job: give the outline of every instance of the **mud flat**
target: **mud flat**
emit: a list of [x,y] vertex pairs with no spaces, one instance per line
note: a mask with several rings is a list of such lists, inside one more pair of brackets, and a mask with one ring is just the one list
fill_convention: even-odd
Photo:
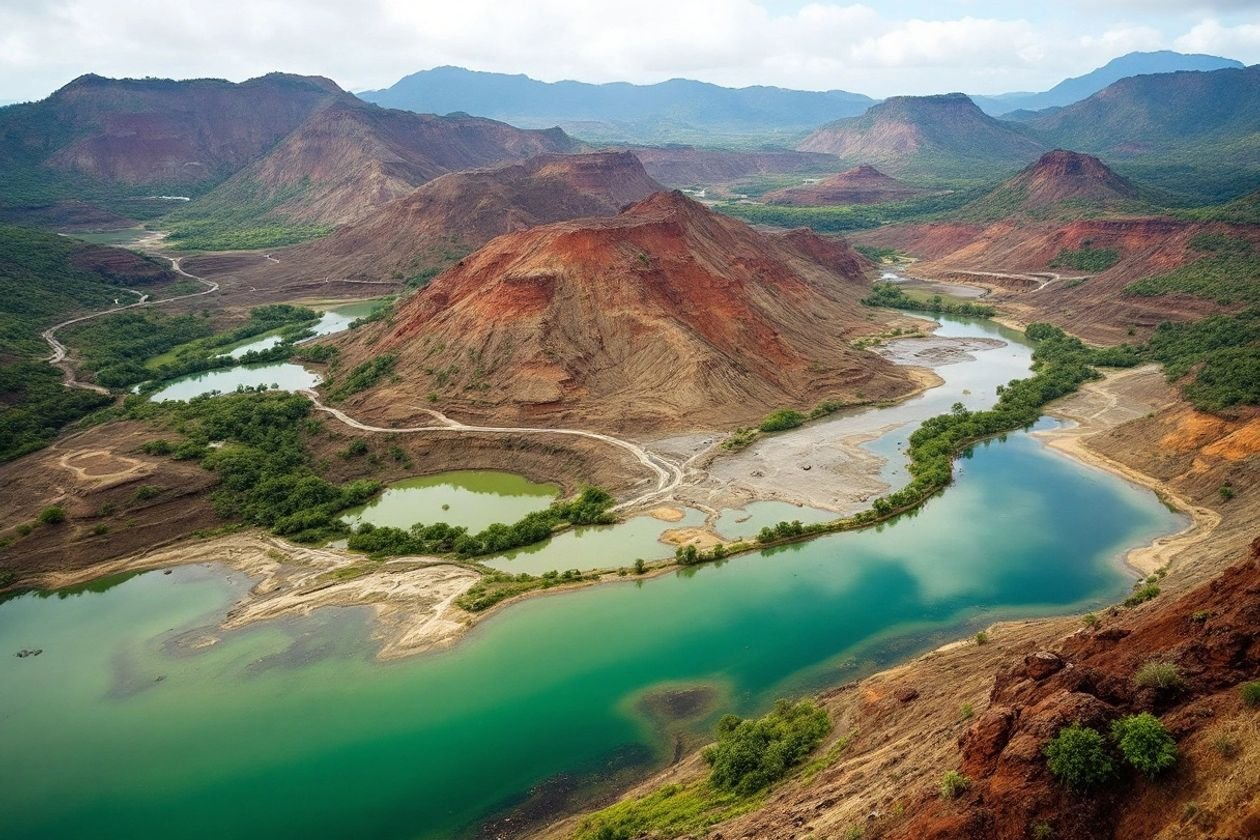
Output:
[[[919,386],[917,395],[889,406],[845,410],[786,433],[764,436],[739,453],[718,455],[708,466],[707,474],[679,494],[684,500],[714,508],[740,507],[750,501],[768,499],[850,515],[868,507],[872,500],[889,490],[892,482],[887,468],[891,457],[899,458],[904,440],[922,420],[947,410],[954,401],[962,401],[970,407],[987,407],[993,400],[993,387],[1027,371],[1028,351],[994,335],[966,334],[981,331],[976,325],[946,320],[943,334],[893,340],[879,350],[883,356],[909,367]],[[984,362],[996,358],[1015,364],[994,364],[987,374]]]

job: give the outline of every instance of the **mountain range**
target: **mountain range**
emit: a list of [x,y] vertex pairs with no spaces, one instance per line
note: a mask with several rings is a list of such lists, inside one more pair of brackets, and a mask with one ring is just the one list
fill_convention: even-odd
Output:
[[1010,93],[991,96],[975,95],[971,97],[982,110],[994,116],[1006,115],[1018,111],[1034,112],[1049,108],[1066,106],[1086,98],[1121,79],[1133,76],[1184,71],[1210,71],[1228,68],[1243,68],[1243,64],[1237,60],[1202,54],[1186,54],[1165,50],[1149,52],[1134,52],[1113,59],[1103,66],[1083,75],[1066,79],[1046,91]]
[[429,113],[465,112],[494,118],[524,127],[560,126],[584,139],[650,142],[685,138],[693,132],[745,135],[793,134],[803,132],[838,117],[859,114],[875,102],[871,97],[839,90],[816,92],[761,86],[736,89],[685,79],[674,79],[648,86],[625,83],[592,84],[574,81],[544,82],[520,75],[481,72],[446,66],[408,75],[387,89],[362,92],[359,97],[382,106]]

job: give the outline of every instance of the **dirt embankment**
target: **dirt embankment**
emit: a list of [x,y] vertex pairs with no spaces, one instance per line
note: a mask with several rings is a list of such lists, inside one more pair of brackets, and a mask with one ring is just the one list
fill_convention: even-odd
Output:
[[[957,643],[820,697],[834,723],[832,740],[852,739],[837,759],[807,783],[794,779],[773,791],[762,808],[713,829],[713,837],[765,840],[834,837],[1025,839],[1044,821],[1057,838],[1239,838],[1253,836],[1260,826],[1256,761],[1260,756],[1260,730],[1255,713],[1242,708],[1236,684],[1260,676],[1260,570],[1249,546],[1260,529],[1260,411],[1225,420],[1202,414],[1177,401],[1157,370],[1146,368],[1090,384],[1052,407],[1054,413],[1077,422],[1078,427],[1052,436],[1053,445],[1134,477],[1204,512],[1195,530],[1166,541],[1160,559],[1168,564],[1160,596],[1136,608],[1107,610],[1094,630],[1071,617],[1000,623],[989,628],[987,644]],[[1183,759],[1169,778],[1153,783],[1126,777],[1098,799],[1067,797],[1049,778],[1039,752],[1058,725],[1079,716],[1100,721],[1143,708],[1161,715],[1177,740]],[[1188,680],[1186,693],[1163,698],[1133,687],[1133,671],[1151,658],[1175,661]],[[629,794],[696,777],[707,770],[694,754]],[[943,803],[937,791],[942,773],[959,768],[972,778],[972,789],[957,802]],[[577,823],[575,817],[552,826],[542,837],[567,838]],[[1228,480],[1235,495],[1224,502],[1218,490]]]
[[[1050,321],[1090,341],[1111,344],[1144,339],[1160,322],[1195,319],[1226,309],[1211,301],[1183,295],[1139,297],[1122,294],[1126,286],[1142,278],[1165,274],[1203,255],[1190,244],[1201,233],[1219,233],[1260,243],[1260,231],[1254,226],[1194,223],[1165,218],[1130,218],[1043,222],[1007,220],[986,225],[945,223],[890,226],[855,235],[857,243],[899,248],[920,259],[908,272],[916,277],[953,280],[991,289],[991,299],[1018,322]],[[1085,249],[1115,251],[1119,260],[1108,269],[1092,274],[1051,265],[1063,252]],[[1017,275],[1041,275],[1027,280]]]
[[[15,572],[14,586],[49,585],[51,573],[90,570],[89,577],[109,573],[97,567],[104,562],[139,555],[228,523],[217,515],[209,498],[217,482],[215,475],[197,464],[143,454],[142,445],[159,437],[177,443],[179,434],[147,423],[128,421],[93,428],[63,439],[51,447],[0,467],[0,510],[7,512],[0,524],[0,537],[11,542],[0,554],[0,569]],[[654,481],[629,454],[594,440],[543,435],[523,436],[441,432],[381,436],[349,429],[328,420],[306,441],[313,461],[327,479],[340,482],[364,477],[387,481],[457,469],[499,469],[520,473],[533,480],[559,483],[566,491],[574,491],[591,482],[624,496]],[[65,508],[67,521],[53,525],[34,525],[40,511],[51,504]],[[368,452],[351,458],[344,457],[352,440],[360,438],[368,442]]]

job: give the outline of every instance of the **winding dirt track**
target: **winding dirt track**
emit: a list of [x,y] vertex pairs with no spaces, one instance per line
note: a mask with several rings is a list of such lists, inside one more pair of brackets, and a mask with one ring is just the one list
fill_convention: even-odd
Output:
[[72,366],[66,363],[67,349],[56,337],[56,333],[62,328],[105,315],[136,308],[154,306],[209,294],[219,290],[219,284],[189,273],[180,266],[180,258],[168,257],[174,272],[204,284],[207,288],[201,291],[159,300],[149,300],[149,295],[129,289],[125,290],[140,297],[137,302],[123,306],[119,306],[66,320],[47,329],[41,335],[53,352],[47,359],[49,363],[62,369],[65,375],[65,385],[104,394],[111,393],[107,388],[77,380]]
[[[344,424],[353,428],[374,433],[412,433],[432,431],[507,434],[553,434],[583,437],[604,442],[627,451],[656,476],[656,488],[615,506],[614,511],[630,508],[673,492],[683,481],[684,469],[631,442],[605,434],[578,429],[548,428],[470,426],[451,419],[433,409],[425,409],[442,425],[404,428],[379,427],[361,423],[340,410],[324,405],[315,391],[305,389],[300,391],[321,411],[328,413]],[[204,284],[207,288],[199,292],[153,301],[147,295],[129,290],[141,297],[139,301],[66,320],[45,330],[42,335],[52,351],[46,361],[64,370],[66,386],[108,394],[109,390],[94,384],[79,381],[75,376],[73,367],[66,362],[67,349],[55,336],[61,328],[105,315],[140,307],[153,306],[210,294],[219,290],[219,284],[185,271],[180,264],[181,258],[168,257],[174,272]]]
[[342,423],[355,429],[377,433],[398,433],[451,432],[514,434],[553,434],[583,437],[604,442],[625,450],[656,475],[658,484],[655,489],[614,506],[614,510],[627,509],[672,492],[682,483],[684,475],[682,468],[634,443],[609,435],[583,430],[561,428],[472,426],[458,422],[435,410],[426,409],[441,425],[413,427],[383,427],[366,424],[351,417],[341,410],[324,405],[315,391],[304,389],[299,392],[306,396],[318,410],[329,414]]

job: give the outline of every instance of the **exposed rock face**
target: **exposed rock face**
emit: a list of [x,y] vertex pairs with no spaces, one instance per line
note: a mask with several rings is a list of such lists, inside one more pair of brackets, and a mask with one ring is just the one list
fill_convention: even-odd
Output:
[[[1260,676],[1260,567],[1254,557],[1171,604],[1150,606],[1124,621],[1126,633],[1082,631],[1066,638],[1057,652],[1041,651],[1024,657],[996,676],[988,710],[959,737],[963,771],[974,783],[959,803],[923,802],[890,838],[973,838],[977,840],[1024,840],[1039,822],[1053,827],[1055,837],[1070,840],[1155,836],[1170,816],[1141,806],[1148,793],[1140,782],[1118,783],[1087,794],[1070,793],[1052,779],[1042,749],[1062,726],[1078,722],[1105,732],[1112,721],[1125,714],[1148,712],[1160,716],[1172,735],[1182,743],[1240,704],[1237,685]],[[1132,677],[1143,664],[1154,659],[1175,663],[1186,681],[1185,691],[1157,691],[1136,687]],[[1243,837],[1238,824],[1250,818],[1245,808],[1242,812],[1216,814],[1217,830],[1202,836]],[[1208,617],[1199,623],[1190,618],[1197,613]],[[1151,797],[1165,796],[1152,787]],[[1126,779],[1134,771],[1121,769]]]
[[389,321],[343,338],[345,365],[396,352],[401,382],[381,387],[361,398],[356,411],[368,413],[433,394],[433,407],[456,416],[528,424],[647,429],[732,426],[785,406],[807,407],[820,398],[873,398],[904,393],[912,387],[902,372],[874,354],[852,348],[852,338],[881,329],[859,301],[868,286],[864,261],[846,246],[800,231],[780,238],[759,233],[739,221],[718,215],[677,193],[657,193],[614,216],[553,224],[499,237],[404,302]]
[[1021,165],[1038,156],[1043,149],[1040,143],[1014,127],[987,116],[963,93],[916,97],[893,97],[871,108],[861,116],[839,120],[821,127],[796,147],[802,151],[830,153],[846,161],[868,163],[895,174],[910,170],[946,173],[968,167]]
[[766,203],[801,206],[869,204],[904,200],[928,194],[927,190],[917,188],[886,175],[870,165],[865,164],[811,184],[773,191],[763,196]]
[[298,279],[304,275],[357,279],[411,278],[435,267],[443,267],[499,235],[547,223],[577,218],[615,215],[622,207],[657,192],[661,187],[648,177],[638,159],[628,152],[610,152],[582,155],[545,155],[501,168],[449,173],[383,206],[355,224],[345,226],[329,237],[282,252],[278,266],[259,265],[257,283],[267,278]]

